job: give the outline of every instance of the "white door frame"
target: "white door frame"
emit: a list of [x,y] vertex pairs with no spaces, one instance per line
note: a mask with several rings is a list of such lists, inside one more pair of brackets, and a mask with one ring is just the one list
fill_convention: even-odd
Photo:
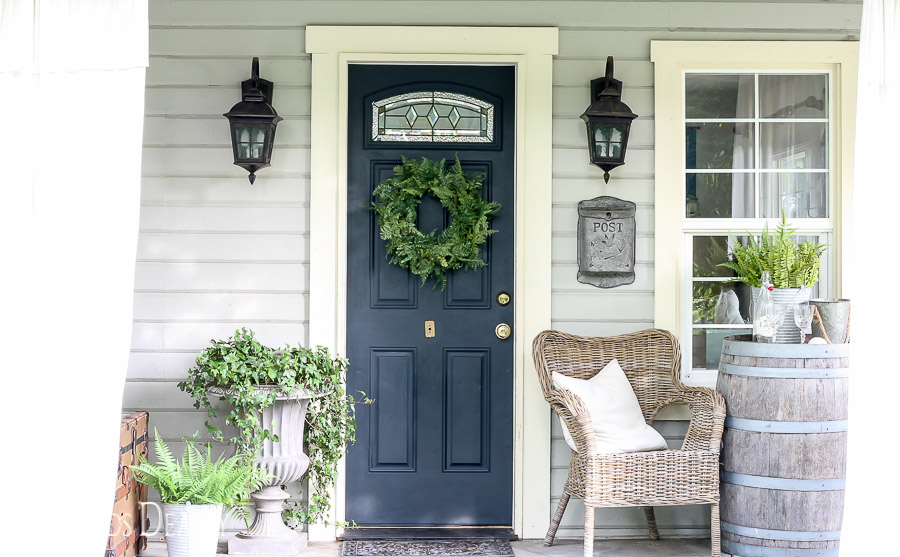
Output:
[[[348,65],[352,63],[390,63],[515,65],[516,69],[515,256],[514,340],[515,346],[514,401],[513,528],[521,538],[543,538],[550,521],[550,411],[543,398],[531,356],[531,339],[551,324],[552,56],[558,53],[558,30],[554,28],[327,26],[306,27],[306,51],[312,55],[311,126],[310,261],[309,346],[324,345],[341,354],[346,354],[347,194]],[[341,532],[333,523],[345,520],[344,466],[341,462],[327,523],[309,526],[311,540],[332,540]]]

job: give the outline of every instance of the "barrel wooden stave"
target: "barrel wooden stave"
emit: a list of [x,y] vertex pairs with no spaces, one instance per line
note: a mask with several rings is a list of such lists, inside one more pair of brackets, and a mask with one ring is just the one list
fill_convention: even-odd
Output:
[[[721,509],[723,549],[747,549],[755,555],[784,555],[795,550],[802,550],[795,555],[837,555],[844,499],[844,489],[813,490],[775,489],[737,484],[746,481],[727,474],[744,474],[757,483],[814,480],[841,482],[846,472],[847,369],[849,365],[846,346],[828,345],[756,345],[744,337],[744,342],[725,343],[721,360],[717,389],[726,399],[728,420],[751,420],[726,426],[722,452],[724,470],[721,488]],[[768,429],[786,428],[788,432],[774,433]]]
[[[729,470],[736,473],[781,478],[806,479],[820,479],[843,478],[846,474],[846,454],[847,432],[838,432],[813,435],[805,434],[777,434],[738,430],[729,428],[724,432],[722,454],[725,461],[730,463]],[[816,456],[824,454],[835,455],[834,459],[823,459]]]
[[773,530],[799,532],[828,532],[840,530],[844,497],[844,492],[840,490],[809,492],[758,488],[725,483],[721,492],[721,520],[728,523],[743,526]]
[[[848,377],[814,380],[795,378],[777,378],[731,375],[720,371],[717,389],[726,400],[728,415],[757,420],[791,421],[819,421],[846,420],[848,416],[847,403]],[[720,369],[726,370],[727,364],[753,368],[844,369],[848,366],[845,357],[836,361],[829,368],[816,359],[814,363],[821,367],[800,368],[775,364],[781,363],[772,358],[756,358],[757,362],[752,362],[746,357],[722,354]]]

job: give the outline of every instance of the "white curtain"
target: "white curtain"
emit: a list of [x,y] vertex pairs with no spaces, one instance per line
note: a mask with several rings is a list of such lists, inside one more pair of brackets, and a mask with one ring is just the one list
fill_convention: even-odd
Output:
[[148,58],[148,8],[146,0],[0,0],[0,245],[0,368],[4,485],[1,523],[6,529],[3,554],[102,555],[109,530],[117,469],[118,423],[130,346],[133,285],[139,211],[144,82]]
[[900,494],[896,456],[900,381],[900,365],[897,358],[898,317],[900,310],[895,284],[898,266],[895,253],[897,215],[900,210],[900,181],[897,169],[897,134],[900,129],[900,0],[864,0],[861,34],[852,233],[852,247],[843,254],[851,259],[844,263],[852,281],[846,292],[852,301],[849,457],[845,512],[841,555],[885,555],[892,552],[890,537],[897,527],[892,507]]

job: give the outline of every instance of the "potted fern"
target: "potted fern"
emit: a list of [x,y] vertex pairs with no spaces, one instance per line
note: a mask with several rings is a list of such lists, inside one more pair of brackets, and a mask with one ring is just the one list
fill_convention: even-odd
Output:
[[136,481],[149,486],[160,494],[165,522],[168,557],[215,557],[223,507],[238,517],[249,523],[249,492],[260,488],[269,478],[269,474],[255,466],[250,458],[240,454],[214,461],[208,444],[205,455],[188,439],[181,461],[176,460],[170,449],[154,429],[157,464],[151,463],[142,458],[140,463],[132,467],[132,473]]
[[719,264],[734,271],[737,275],[731,280],[748,283],[754,290],[754,301],[762,285],[762,274],[767,271],[771,277],[773,302],[786,305],[785,319],[776,334],[775,343],[794,343],[800,336],[800,332],[794,321],[792,304],[809,300],[811,289],[818,281],[822,256],[827,246],[806,241],[798,242],[795,236],[796,230],[789,225],[783,212],[774,235],[769,232],[768,225],[765,226],[758,242],[749,234],[748,244],[743,244],[732,237],[730,245],[730,260]]

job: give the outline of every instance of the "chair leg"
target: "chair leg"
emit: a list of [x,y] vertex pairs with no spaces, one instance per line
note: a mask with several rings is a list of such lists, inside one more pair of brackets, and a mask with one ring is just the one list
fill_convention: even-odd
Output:
[[594,508],[586,505],[585,510],[584,537],[584,557],[593,557],[594,525]]
[[550,546],[553,544],[556,534],[570,497],[570,493],[563,492],[552,520],[544,540],[544,546]]
[[655,514],[654,509],[651,505],[643,507],[646,517],[648,525],[650,535],[651,539],[656,540],[660,539],[655,518]]
[[718,502],[711,505],[711,557],[721,557],[721,549],[720,542],[721,544],[720,531],[720,511]]

